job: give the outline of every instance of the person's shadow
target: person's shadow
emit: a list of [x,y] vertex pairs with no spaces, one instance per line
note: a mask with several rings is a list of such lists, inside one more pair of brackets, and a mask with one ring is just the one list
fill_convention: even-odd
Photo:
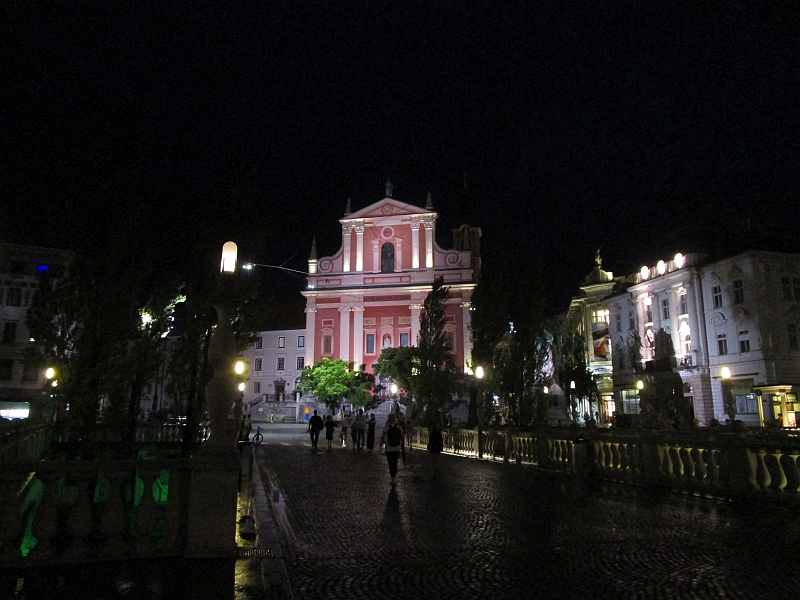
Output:
[[396,488],[391,488],[388,494],[380,525],[380,530],[383,535],[387,535],[395,539],[400,539],[404,537],[402,522],[400,514],[400,500]]

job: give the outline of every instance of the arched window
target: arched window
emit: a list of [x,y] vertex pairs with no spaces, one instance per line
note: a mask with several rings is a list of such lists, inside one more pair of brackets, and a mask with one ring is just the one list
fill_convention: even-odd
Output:
[[394,245],[389,242],[382,244],[381,251],[381,273],[389,273],[394,272]]

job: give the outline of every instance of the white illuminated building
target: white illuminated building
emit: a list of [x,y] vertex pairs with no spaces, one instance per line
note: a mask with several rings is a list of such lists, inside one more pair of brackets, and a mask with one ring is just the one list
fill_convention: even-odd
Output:
[[[749,251],[711,263],[700,254],[677,255],[671,260],[643,267],[631,277],[632,283],[625,293],[609,299],[614,373],[614,388],[618,411],[633,414],[639,413],[637,381],[645,363],[655,357],[655,333],[662,329],[669,333],[673,344],[678,371],[684,384],[684,396],[691,398],[695,417],[704,426],[715,418],[723,423],[728,417],[723,398],[725,384],[729,387],[737,408],[736,418],[755,426],[779,417],[784,426],[795,426],[800,417],[796,396],[800,381],[800,354],[797,331],[800,327],[800,255],[760,251]],[[721,374],[723,366],[730,370],[730,379],[724,383]],[[758,405],[759,393],[763,399],[761,412]]]

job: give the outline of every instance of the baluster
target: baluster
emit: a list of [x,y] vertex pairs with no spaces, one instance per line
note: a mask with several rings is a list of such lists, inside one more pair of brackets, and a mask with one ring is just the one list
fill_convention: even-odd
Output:
[[764,490],[768,489],[771,483],[772,479],[764,459],[766,452],[764,449],[760,449],[756,454],[757,465],[755,470],[756,476],[756,486]]
[[105,474],[109,482],[109,493],[108,500],[102,508],[102,515],[100,521],[100,530],[104,537],[103,545],[99,550],[100,556],[114,556],[121,555],[124,549],[123,534],[125,527],[125,521],[124,502],[122,486],[123,482],[128,480],[130,474],[124,471],[115,470]]
[[153,549],[155,540],[153,538],[156,521],[156,509],[153,494],[153,486],[154,482],[160,471],[149,469],[139,469],[138,475],[143,484],[143,492],[139,505],[135,509],[135,530],[137,534],[136,549],[136,553],[142,555],[150,554]]
[[622,467],[621,444],[617,442],[613,442],[610,446],[610,450],[612,455],[611,462],[611,466],[614,470],[618,470]]
[[695,448],[693,452],[695,475],[700,481],[705,482],[708,474],[703,454],[703,450],[699,448]]
[[87,538],[91,532],[92,524],[91,497],[89,493],[89,485],[94,479],[94,473],[81,471],[74,474],[77,480],[77,494],[75,502],[69,510],[66,527],[67,532],[73,538],[65,554],[66,558],[81,558],[87,555],[88,549]]
[[777,473],[778,477],[772,477],[773,483],[776,483],[775,488],[780,491],[783,491],[787,484],[787,478],[781,463],[782,452],[777,448],[772,455],[773,459],[774,458],[777,469]]
[[788,462],[788,469],[785,468],[784,471],[787,475],[787,479],[792,478],[786,489],[794,493],[800,492],[800,468],[798,468],[798,458],[800,455],[797,451],[791,451],[791,452],[783,455],[786,460],[783,462]]
[[47,559],[53,557],[55,553],[53,543],[58,531],[57,499],[58,485],[61,475],[57,473],[40,473],[36,475],[43,484],[42,495],[35,513],[32,529],[32,534],[38,541],[36,545],[29,553],[29,557],[39,559]]
[[693,479],[696,477],[696,473],[692,447],[684,447],[682,450],[682,455],[683,471],[685,476],[689,479]]
[[185,529],[182,524],[184,506],[183,497],[188,486],[189,472],[180,468],[171,468],[168,477],[168,489],[164,533],[164,550],[168,552],[181,547],[184,541]]
[[22,503],[20,497],[20,491],[25,479],[24,474],[10,474],[1,481],[0,494],[0,537],[0,562],[20,556],[19,545],[23,527]]

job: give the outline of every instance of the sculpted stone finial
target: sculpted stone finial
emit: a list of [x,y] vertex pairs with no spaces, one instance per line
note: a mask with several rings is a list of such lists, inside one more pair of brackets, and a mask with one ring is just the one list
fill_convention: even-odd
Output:
[[425,209],[428,210],[433,210],[432,199],[431,194],[432,193],[428,192],[427,197]]
[[390,178],[387,177],[387,180],[385,186],[386,196],[388,197],[392,197],[393,190],[393,186],[391,182]]
[[598,268],[602,267],[602,261],[600,253],[601,253],[602,245],[601,247],[597,248],[596,252],[595,261]]
[[348,197],[344,214],[346,216],[350,216],[348,215],[352,214],[351,207],[351,199]]

